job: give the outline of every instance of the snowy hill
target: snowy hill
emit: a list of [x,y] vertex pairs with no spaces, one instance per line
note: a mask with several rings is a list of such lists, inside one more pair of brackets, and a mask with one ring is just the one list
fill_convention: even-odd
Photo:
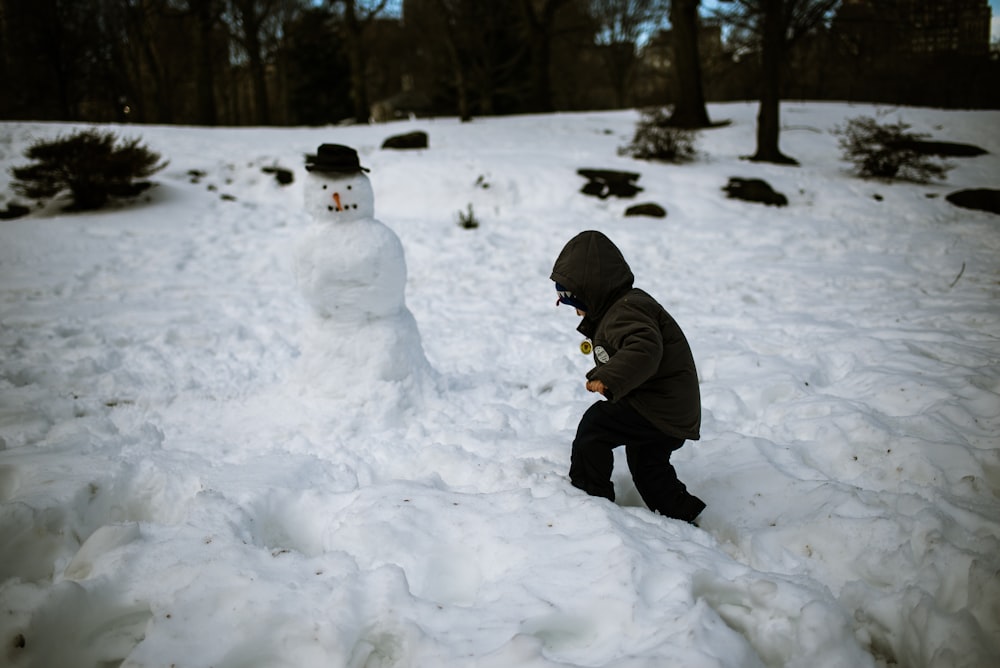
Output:
[[[782,150],[802,162],[800,168],[751,164],[756,104],[715,105],[710,116],[732,124],[700,134],[698,162],[680,167],[640,162],[616,155],[634,132],[635,111],[291,129],[119,127],[171,161],[147,201],[90,214],[62,214],[55,205],[0,227],[0,664],[20,667],[568,666],[988,666],[1000,653],[1000,218],[951,206],[943,196],[956,189],[1000,186],[1000,113],[789,102],[783,106]],[[704,412],[701,441],[686,444],[672,459],[683,481],[708,504],[698,528],[649,513],[632,486],[622,452],[616,462],[617,504],[584,495],[565,479],[576,422],[595,397],[586,391],[576,316],[556,303],[549,271],[564,242],[583,229],[601,229],[622,249],[638,280],[682,324],[698,364]],[[407,262],[406,298],[435,378],[415,402],[403,402],[391,384],[372,385],[362,376],[315,380],[315,318],[294,282],[293,251],[309,221],[302,207],[303,156],[326,141],[355,147],[375,189],[375,215],[400,237]],[[990,154],[957,161],[944,184],[885,184],[851,177],[830,131],[850,117],[878,114],[941,140],[978,144]],[[1,123],[0,191],[31,140],[68,133],[68,124]],[[618,168],[641,173],[636,200],[587,198],[577,168]],[[783,209],[727,199],[721,189],[732,176],[763,177],[790,199]],[[384,138],[413,129],[429,133],[428,151],[380,151]],[[628,204],[657,201],[670,212],[664,219],[622,217]],[[273,164],[295,170],[296,182],[283,187],[260,169]],[[471,204],[481,227],[463,230],[456,217]]]

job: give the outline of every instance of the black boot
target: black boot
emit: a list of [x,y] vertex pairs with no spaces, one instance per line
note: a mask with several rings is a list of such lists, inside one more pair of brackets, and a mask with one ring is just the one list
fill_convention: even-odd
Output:
[[672,516],[676,519],[688,522],[698,527],[696,520],[706,506],[702,500],[695,496],[688,494],[678,506],[672,509]]

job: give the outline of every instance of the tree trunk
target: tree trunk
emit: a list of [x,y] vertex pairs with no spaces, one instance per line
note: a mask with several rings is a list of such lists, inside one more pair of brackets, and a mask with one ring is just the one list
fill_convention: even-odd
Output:
[[781,153],[779,148],[781,79],[784,55],[786,51],[785,24],[783,18],[785,0],[764,0],[761,85],[761,92],[757,128],[757,151],[750,159],[754,161],[782,164],[799,164],[795,160]]
[[360,124],[365,124],[369,122],[370,113],[365,79],[366,59],[362,49],[354,44],[360,41],[359,37],[350,39],[348,58],[351,72],[350,93],[354,111],[355,121]]
[[468,87],[465,75],[461,66],[455,66],[455,80],[458,108],[459,117],[462,122],[467,122],[472,120],[471,110],[470,109]]
[[204,2],[189,2],[189,10],[195,12],[197,27],[199,56],[201,61],[196,73],[196,86],[198,101],[198,122],[203,125],[213,126],[218,123],[218,115],[215,98],[213,31],[217,16],[213,14],[211,3]]
[[155,48],[145,28],[140,28],[140,38],[147,65],[147,70],[150,75],[149,79],[152,85],[152,92],[156,110],[155,120],[160,123],[169,124],[173,122],[172,98],[167,90],[166,77]]
[[554,111],[551,99],[551,82],[550,78],[551,44],[550,36],[544,31],[540,31],[532,38],[532,64],[531,89],[529,111],[541,113]]
[[540,113],[552,111],[551,96],[551,87],[549,71],[550,67],[550,38],[545,28],[535,22],[530,22],[529,27],[529,37],[531,65],[527,107],[528,113]]
[[697,128],[706,127],[711,124],[707,110],[703,89],[698,46],[698,8],[700,0],[671,0],[670,9],[670,20],[673,30],[673,47],[676,75],[676,103],[670,118],[670,125],[683,128]]
[[450,8],[443,0],[438,0],[437,7],[441,20],[443,41],[447,52],[452,71],[456,93],[457,110],[461,122],[467,122],[472,120],[469,98],[469,85],[464,56],[460,51],[456,32],[462,29],[461,23],[454,9]]
[[261,125],[270,125],[270,119],[269,98],[268,94],[264,61],[261,55],[259,39],[255,31],[247,36],[247,42],[252,86],[253,90],[256,122]]
[[121,6],[124,13],[124,23],[128,41],[136,44],[134,53],[136,73],[140,81],[137,86],[144,91],[142,102],[142,119],[147,122],[153,122],[169,124],[174,122],[173,111],[173,100],[167,75],[167,69],[163,64],[156,45],[154,36],[162,26],[159,11],[160,7],[139,3],[134,5],[122,1]]
[[489,116],[494,115],[493,90],[489,85],[481,84],[478,88],[479,112],[481,116]]
[[[6,13],[7,10],[4,2],[0,1],[0,81],[9,82],[14,80],[11,75],[12,69],[12,56],[10,44],[11,40],[8,27],[8,23]],[[6,105],[0,102],[0,113],[7,111]]]
[[555,13],[567,0],[544,0],[540,11],[536,11],[533,0],[522,0],[522,7],[527,27],[531,58],[531,70],[529,86],[528,112],[543,113],[552,111],[550,70],[551,56],[551,37]]
[[448,33],[445,40],[446,41],[454,75],[454,82],[456,89],[456,97],[459,117],[462,122],[468,122],[472,120],[471,110],[469,100],[469,94],[468,77],[466,76],[465,67],[452,34]]
[[623,42],[609,45],[605,52],[610,60],[609,73],[610,71],[615,96],[616,108],[622,109],[630,106],[629,92],[633,79],[633,72],[635,65],[635,45],[631,42]]
[[355,0],[344,0],[344,11],[345,39],[351,79],[350,85],[351,97],[354,109],[355,121],[360,124],[367,124],[371,115],[366,82],[367,59],[364,47],[363,32],[365,26],[358,18]]

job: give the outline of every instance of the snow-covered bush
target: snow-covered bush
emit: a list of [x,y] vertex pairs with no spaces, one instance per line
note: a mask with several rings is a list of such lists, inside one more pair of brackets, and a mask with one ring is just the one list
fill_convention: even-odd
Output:
[[36,161],[30,165],[11,168],[15,181],[11,184],[16,193],[32,199],[51,198],[67,188],[74,199],[68,208],[75,210],[88,210],[99,209],[112,197],[126,197],[135,196],[150,186],[149,182],[135,181],[147,177],[167,166],[165,162],[160,162],[160,155],[139,144],[140,139],[128,139],[118,144],[119,139],[114,133],[86,130],[50,141],[38,140],[25,151],[26,158]]
[[840,137],[839,144],[842,150],[843,159],[852,163],[860,176],[925,183],[936,178],[943,178],[951,166],[920,151],[917,146],[930,135],[909,131],[911,126],[903,122],[881,124],[874,118],[863,116],[849,119],[846,126],[837,126],[833,133]]
[[674,127],[669,124],[670,113],[664,108],[653,108],[641,111],[641,118],[636,127],[636,131],[631,143],[619,149],[619,155],[628,155],[636,159],[653,160],[674,163],[681,163],[693,161],[696,155],[695,142],[698,133],[692,130]]

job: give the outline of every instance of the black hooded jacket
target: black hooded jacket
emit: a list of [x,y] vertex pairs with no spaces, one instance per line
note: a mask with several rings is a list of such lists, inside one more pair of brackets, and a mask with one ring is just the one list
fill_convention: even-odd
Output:
[[688,343],[681,329],[665,309],[647,293],[633,286],[634,276],[619,249],[602,232],[584,231],[568,242],[554,264],[551,278],[575,295],[588,309],[577,330],[592,340],[596,367],[586,374],[588,379],[602,381],[607,389],[605,396],[609,401],[624,401],[667,435],[688,440],[699,440],[701,418],[700,395],[695,363]]

